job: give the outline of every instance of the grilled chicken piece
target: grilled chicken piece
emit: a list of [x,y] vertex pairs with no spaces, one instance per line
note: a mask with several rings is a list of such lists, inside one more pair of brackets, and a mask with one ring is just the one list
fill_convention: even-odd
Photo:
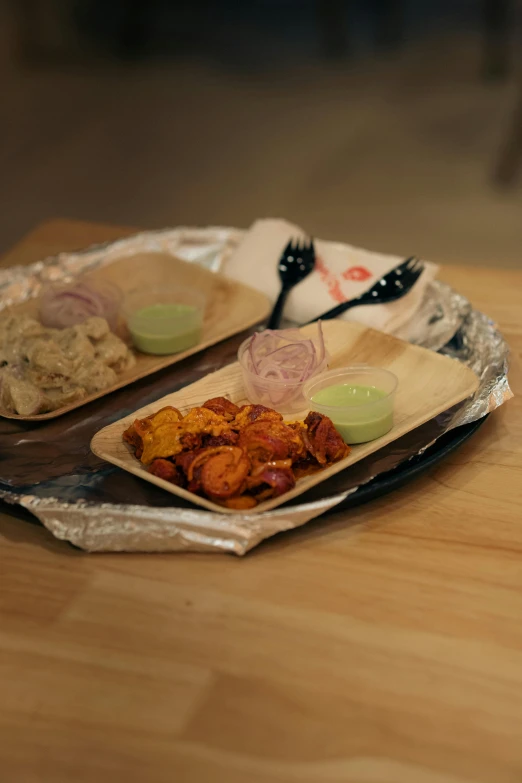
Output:
[[350,447],[346,445],[337,431],[329,418],[315,411],[310,411],[305,420],[305,426],[307,427],[308,449],[314,458],[322,465],[332,463],[344,458],[350,453]]
[[42,410],[44,399],[41,391],[35,385],[28,381],[19,379],[8,373],[3,373],[1,378],[0,395],[2,404],[11,409],[24,416],[34,415],[38,413]]
[[102,362],[96,360],[76,371],[75,378],[76,382],[82,385],[88,393],[93,393],[107,388],[114,385],[117,381],[117,377],[116,373],[113,369]]
[[208,400],[204,403],[203,407],[211,410],[217,414],[225,417],[228,421],[232,421],[240,410],[239,407],[224,397],[217,397]]
[[259,419],[245,426],[240,433],[239,444],[247,453],[252,464],[265,463],[271,460],[289,458],[293,461],[301,459],[306,455],[306,448],[300,431],[293,428],[278,420]]
[[104,318],[94,316],[87,319],[81,324],[77,328],[89,338],[95,341],[100,340],[109,334],[110,330],[108,323]]
[[148,433],[152,432],[153,429],[161,424],[181,422],[182,416],[179,410],[170,405],[165,407],[143,419],[136,419],[133,423],[123,434],[123,439],[135,449],[136,457],[140,459],[143,452],[143,436]]
[[199,481],[202,489],[209,498],[220,501],[235,495],[241,494],[242,488],[249,471],[250,466],[247,456],[241,448],[233,446],[222,446],[201,450],[190,465],[187,474],[189,482],[193,481],[196,473],[200,468]]
[[247,425],[258,420],[271,421],[275,421],[279,422],[283,420],[282,415],[275,411],[259,404],[249,404],[241,407],[238,411],[234,419],[231,423],[231,427],[236,430],[240,430]]
[[148,469],[150,473],[178,486],[184,486],[184,477],[181,471],[174,463],[169,460],[163,459],[156,459],[151,464]]
[[179,410],[172,406],[165,406],[153,414],[147,417],[147,421],[150,421],[153,427],[164,423],[181,421],[183,417]]
[[135,421],[134,426],[136,430],[142,436],[143,451],[141,458],[142,463],[147,464],[158,458],[172,457],[184,450],[191,450],[201,447],[203,436],[208,435],[216,437],[221,435],[229,430],[229,425],[225,418],[216,414],[211,410],[201,407],[191,409],[180,421],[167,421],[161,420],[159,424],[155,416],[149,423],[138,425]]
[[94,347],[95,357],[110,366],[126,360],[128,356],[128,348],[122,340],[114,334],[110,332],[102,338],[96,341]]

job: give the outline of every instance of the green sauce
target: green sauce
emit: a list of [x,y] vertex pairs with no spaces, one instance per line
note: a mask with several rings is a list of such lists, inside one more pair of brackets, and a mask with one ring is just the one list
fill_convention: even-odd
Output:
[[[312,403],[316,403],[320,411],[331,418],[334,425],[346,443],[353,444],[361,443],[373,440],[389,432],[393,425],[393,397],[374,387],[368,386],[344,384],[335,384],[319,390],[312,398]],[[332,406],[332,411],[323,410],[321,406]]]
[[197,344],[201,340],[202,322],[202,311],[192,305],[178,304],[156,304],[138,310],[130,315],[128,319],[128,325],[134,344],[138,350],[148,354],[165,355],[181,352]]

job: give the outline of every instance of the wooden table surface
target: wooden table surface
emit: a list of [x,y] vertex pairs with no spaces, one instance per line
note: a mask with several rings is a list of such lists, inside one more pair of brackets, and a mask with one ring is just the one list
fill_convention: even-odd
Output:
[[[227,555],[86,555],[55,539],[41,527],[0,513],[0,778],[3,783],[291,783],[521,783],[522,771],[522,402],[517,396],[488,420],[475,437],[429,474],[389,496],[348,513],[341,513],[270,540],[242,559]],[[441,275],[499,323],[513,350],[511,381],[515,393],[521,389],[522,313],[522,271],[446,266]],[[54,252],[125,235],[129,230],[56,220],[42,226],[5,257],[5,264],[25,263]]]

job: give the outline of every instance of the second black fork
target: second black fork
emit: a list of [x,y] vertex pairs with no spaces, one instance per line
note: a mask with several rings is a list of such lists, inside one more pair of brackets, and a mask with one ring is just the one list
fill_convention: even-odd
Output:
[[319,320],[328,320],[338,317],[351,308],[363,305],[386,304],[401,298],[411,290],[418,280],[424,270],[424,264],[415,257],[411,257],[391,270],[360,296],[342,303],[313,319],[309,323]]

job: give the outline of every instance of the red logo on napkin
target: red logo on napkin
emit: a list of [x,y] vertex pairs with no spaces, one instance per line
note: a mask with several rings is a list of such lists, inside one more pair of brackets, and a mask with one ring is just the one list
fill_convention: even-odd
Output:
[[355,281],[362,282],[367,280],[373,276],[369,270],[364,267],[360,266],[355,266],[347,269],[341,276],[346,280],[350,280]]
[[317,256],[315,266],[321,279],[327,286],[329,295],[336,303],[341,303],[347,300],[347,298],[342,291],[338,279],[330,271],[325,264],[323,259]]

